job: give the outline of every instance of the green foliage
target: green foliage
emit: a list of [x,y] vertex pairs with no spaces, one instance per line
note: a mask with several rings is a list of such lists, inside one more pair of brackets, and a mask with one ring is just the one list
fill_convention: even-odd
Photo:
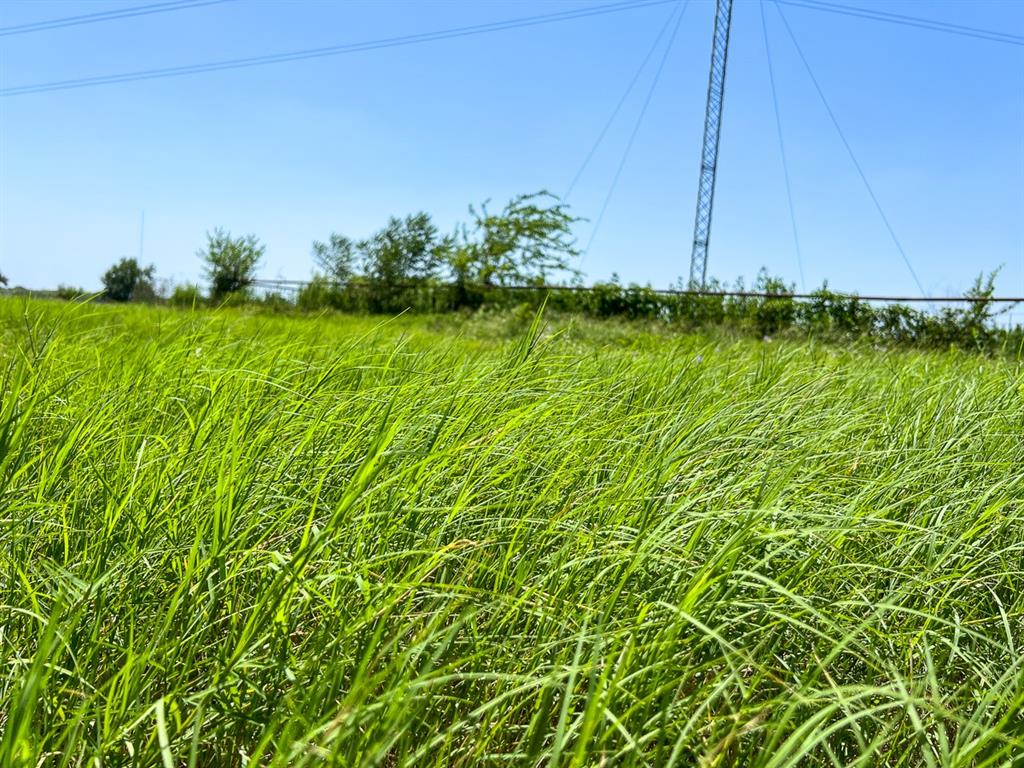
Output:
[[[323,273],[315,283],[306,287],[299,299],[300,307],[335,307],[353,297],[347,286],[355,285],[367,310],[373,312],[399,312],[417,303],[417,294],[423,286],[434,280],[448,260],[453,240],[440,234],[427,213],[420,212],[403,218],[391,217],[385,227],[364,240],[354,241],[343,235],[332,233],[327,242],[315,241],[313,245],[314,260]],[[355,270],[357,263],[361,271],[357,274]],[[328,284],[333,284],[335,288],[328,289]]]
[[[665,323],[544,319],[517,298],[513,315],[378,318],[177,312],[142,306],[81,306],[0,298],[0,510],[0,766],[197,766],[684,766],[773,768],[1014,766],[1023,752],[1024,659],[1019,648],[1024,616],[1024,457],[1019,366],[959,352],[879,352],[814,344],[681,334]],[[645,291],[618,288],[643,306]]]
[[67,301],[79,300],[88,296],[88,293],[82,288],[68,285],[60,284],[56,290],[56,298]]
[[410,288],[436,277],[450,248],[450,239],[440,235],[427,213],[419,213],[402,219],[391,217],[385,227],[358,245],[362,259],[363,277],[371,289],[369,295],[370,311],[401,311],[410,303],[404,297]]
[[795,321],[807,329],[809,333],[822,335],[835,334],[847,337],[869,337],[874,334],[889,342],[901,343],[907,339],[899,329],[903,326],[903,321],[909,319],[908,312],[913,314],[909,308],[891,305],[876,310],[867,303],[855,297],[838,295],[828,290],[827,283],[820,289],[812,293],[813,298],[798,305]]
[[590,313],[598,317],[612,317],[619,316],[631,319],[643,319],[650,320],[669,317],[669,308],[660,295],[648,286],[630,285],[623,288],[616,274],[609,283],[597,283],[591,292],[583,295],[587,301],[585,305]]
[[568,206],[546,191],[514,197],[499,213],[490,213],[486,202],[477,209],[471,205],[472,229],[462,227],[458,247],[451,251],[450,264],[456,283],[486,287],[546,283],[552,276],[561,274],[578,275],[571,265],[571,259],[579,255],[572,234],[572,226],[581,219],[568,214]]
[[[334,232],[327,241],[313,242],[313,259],[324,282],[316,281],[303,290],[299,303],[300,307],[362,309],[373,312],[391,312],[428,307],[430,311],[478,307],[495,298],[494,289],[522,284],[544,285],[554,275],[578,275],[569,262],[578,254],[572,239],[572,225],[580,220],[567,214],[567,206],[545,192],[514,197],[499,214],[488,211],[486,202],[479,210],[471,206],[472,227],[461,226],[456,236],[442,236],[426,213],[390,219],[385,227],[366,239],[357,241]],[[453,281],[450,287],[438,287],[437,282],[443,276]]]
[[196,253],[204,263],[204,275],[209,279],[211,300],[220,303],[226,300],[238,301],[234,298],[228,298],[233,294],[246,295],[259,267],[266,248],[255,235],[249,234],[235,238],[223,230],[219,228],[208,234],[206,248]]
[[216,306],[222,308],[227,308],[232,307],[237,308],[256,303],[252,294],[247,290],[239,290],[233,292],[221,294],[216,302]]
[[[649,286],[622,285],[618,278],[584,289],[577,286],[545,287],[536,290],[427,281],[405,284],[392,295],[398,299],[388,306],[380,300],[379,286],[359,276],[342,285],[320,275],[300,291],[296,305],[303,310],[333,309],[348,312],[411,311],[429,313],[457,310],[492,312],[526,306],[535,310],[544,304],[552,312],[601,318],[619,318],[665,323],[681,331],[717,328],[765,338],[780,336],[810,337],[833,342],[863,341],[885,346],[909,346],[938,349],[953,347],[990,354],[1005,350],[1014,354],[1024,341],[1024,329],[996,327],[992,302],[979,301],[960,308],[942,308],[934,312],[898,305],[873,305],[859,298],[832,293],[825,285],[806,299],[795,299],[792,285],[762,272],[749,292],[768,295],[698,295],[693,293],[656,291]],[[968,295],[986,299],[992,296],[993,276],[978,281]],[[724,286],[712,281],[709,291],[721,291]],[[737,282],[735,292],[748,292],[741,281]]]
[[4,274],[0,273],[0,285],[5,286],[9,285],[8,284],[8,279]]
[[340,310],[351,309],[344,304],[344,288],[327,277],[321,275],[315,277],[301,288],[296,299],[296,305],[300,310],[311,311],[330,308]]
[[[670,297],[666,304],[666,315],[672,321],[685,328],[704,328],[722,325],[726,320],[726,309],[724,297],[716,295],[701,295],[682,293],[687,287],[681,277],[674,289],[680,292]],[[707,282],[707,290],[713,292],[722,290],[723,286],[715,278]]]
[[203,299],[199,286],[194,284],[180,284],[175,286],[168,300],[171,305],[176,307],[187,308],[194,307],[200,305]]
[[753,315],[757,330],[762,336],[774,334],[793,325],[797,315],[797,307],[791,295],[795,290],[795,286],[786,284],[784,280],[768,275],[767,271],[762,269],[754,286],[754,292],[766,294],[768,296],[759,298],[753,305]]
[[141,267],[135,258],[122,258],[119,262],[111,267],[102,277],[105,297],[111,301],[124,302],[132,300],[150,300],[156,295],[153,286],[153,279],[155,272],[155,266]]
[[356,273],[357,244],[346,236],[332,233],[326,242],[314,241],[312,249],[315,263],[329,280],[340,283],[345,283],[351,280]]
[[283,312],[292,309],[293,303],[283,294],[279,292],[268,292],[261,297],[260,305],[273,311],[278,312]]

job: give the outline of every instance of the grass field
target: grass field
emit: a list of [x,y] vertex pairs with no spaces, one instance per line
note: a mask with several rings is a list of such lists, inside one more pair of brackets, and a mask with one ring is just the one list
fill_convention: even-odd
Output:
[[0,766],[468,765],[835,766],[1010,766],[1024,751],[1024,387],[1020,363],[961,354],[901,353],[677,335],[653,326],[502,319],[301,317],[0,301]]

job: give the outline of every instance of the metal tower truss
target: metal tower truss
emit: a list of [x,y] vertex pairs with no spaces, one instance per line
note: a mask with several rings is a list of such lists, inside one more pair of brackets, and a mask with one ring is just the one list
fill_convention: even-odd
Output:
[[719,146],[721,121],[724,98],[726,70],[733,0],[716,0],[716,7],[703,140],[693,244],[690,269],[690,286],[704,288],[706,281],[708,246],[710,235]]

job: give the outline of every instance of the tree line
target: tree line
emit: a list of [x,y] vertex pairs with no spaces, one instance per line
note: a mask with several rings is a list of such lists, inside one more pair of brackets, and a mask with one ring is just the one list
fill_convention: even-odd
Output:
[[[499,210],[492,211],[487,203],[469,208],[470,220],[444,235],[425,212],[390,218],[382,228],[362,240],[335,232],[311,245],[314,276],[290,298],[272,290],[257,295],[258,273],[266,248],[252,233],[236,237],[219,228],[207,233],[205,246],[196,253],[202,263],[206,289],[194,284],[179,285],[161,295],[155,284],[155,268],[125,257],[103,274],[103,298],[112,301],[166,301],[176,306],[262,304],[276,309],[323,310],[372,313],[473,311],[481,308],[533,310],[544,304],[549,310],[599,317],[668,322],[685,329],[724,327],[760,336],[807,335],[837,339],[863,339],[887,346],[957,347],[988,352],[1007,348],[1019,353],[1024,342],[1024,330],[996,327],[992,299],[995,274],[979,278],[967,295],[977,300],[963,308],[944,308],[929,312],[898,304],[878,306],[854,296],[835,294],[824,285],[807,299],[795,299],[795,286],[762,271],[751,289],[762,296],[724,296],[658,292],[647,286],[621,284],[617,277],[583,290],[573,261],[579,254],[571,229],[579,221],[558,198],[544,191],[514,197]],[[85,292],[62,286],[57,294],[68,299]],[[711,292],[728,288],[712,280]]]
[[[480,306],[488,289],[517,285],[542,285],[553,280],[578,280],[579,274],[570,264],[578,254],[571,228],[579,219],[568,212],[568,206],[544,191],[515,197],[499,211],[491,211],[487,203],[469,208],[471,220],[444,235],[426,212],[390,218],[383,228],[361,240],[335,232],[311,245],[315,274],[296,299],[302,308],[356,309],[351,297],[359,295],[359,308],[374,312],[393,312],[408,309],[410,296],[425,289],[454,285],[458,306]],[[206,245],[197,254],[202,263],[207,290],[193,284],[176,286],[167,298],[174,304],[190,304],[206,300],[215,304],[251,302],[256,299],[254,288],[266,248],[255,235],[233,236],[220,228],[208,233]],[[102,275],[103,298],[113,301],[151,300],[157,296],[154,265],[143,266],[134,258],[123,258]]]

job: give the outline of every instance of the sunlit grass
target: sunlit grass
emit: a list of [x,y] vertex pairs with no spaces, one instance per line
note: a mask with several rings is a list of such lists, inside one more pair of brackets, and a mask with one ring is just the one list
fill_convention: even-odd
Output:
[[1024,388],[1019,363],[961,354],[892,353],[675,335],[655,327],[504,320],[304,318],[0,301],[0,766],[438,765],[1009,766],[1024,752],[1024,441]]

